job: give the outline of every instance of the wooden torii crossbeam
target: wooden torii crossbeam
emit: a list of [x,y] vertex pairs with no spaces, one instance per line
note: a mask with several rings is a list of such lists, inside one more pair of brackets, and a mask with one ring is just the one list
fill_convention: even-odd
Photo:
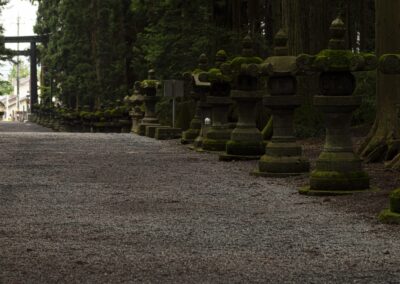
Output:
[[30,56],[30,97],[31,97],[30,102],[31,110],[33,105],[37,104],[38,100],[37,72],[37,46],[36,48],[37,43],[45,42],[46,38],[45,36],[32,35],[34,36],[7,36],[3,38],[3,43],[30,43],[30,49],[21,51],[13,51],[14,56]]

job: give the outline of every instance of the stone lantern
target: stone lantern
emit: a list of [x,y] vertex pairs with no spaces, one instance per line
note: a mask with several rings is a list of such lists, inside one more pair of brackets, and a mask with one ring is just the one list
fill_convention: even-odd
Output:
[[[238,113],[238,122],[235,129],[232,131],[230,139],[226,145],[226,153],[220,156],[220,160],[224,161],[239,160],[244,160],[259,159],[265,152],[262,135],[256,126],[256,104],[261,101],[264,93],[263,89],[264,87],[263,81],[257,72],[252,72],[258,65],[262,63],[262,59],[255,56],[250,36],[246,36],[243,41],[243,45],[242,56],[236,57],[229,63],[227,68],[232,79],[231,92],[231,99],[236,102]],[[246,68],[241,67],[246,66]]]
[[302,174],[310,171],[310,165],[307,159],[302,156],[302,147],[296,143],[296,138],[294,137],[293,122],[294,110],[301,105],[302,98],[296,94],[297,81],[296,76],[299,70],[296,63],[297,57],[288,55],[288,38],[286,33],[281,29],[275,37],[275,55],[267,59],[261,66],[261,73],[268,76],[268,87],[270,96],[264,96],[264,106],[270,109],[273,116],[273,136],[271,141],[266,146],[265,155],[261,157],[257,169],[253,174],[257,176],[276,177],[284,177]]
[[377,62],[376,57],[371,54],[357,54],[345,49],[345,39],[346,29],[342,20],[338,18],[332,22],[330,29],[332,38],[329,43],[329,49],[321,51],[317,56],[300,55],[297,60],[298,67],[305,71],[320,72],[320,86],[319,95],[314,97],[314,104],[323,113],[326,132],[326,138],[324,148],[317,161],[315,170],[311,173],[310,186],[300,190],[301,194],[316,195],[335,195],[350,194],[356,192],[362,192],[370,188],[370,179],[362,167],[362,160],[354,153],[350,130],[352,113],[361,105],[362,97],[352,95],[356,86],[356,81],[352,72],[372,70],[376,68]]
[[380,58],[379,65],[379,71],[387,75],[396,75],[400,74],[400,54],[385,54]]
[[200,80],[211,83],[210,95],[207,98],[207,102],[212,108],[212,127],[209,129],[203,142],[203,150],[208,151],[225,151],[226,147],[226,143],[230,140],[232,130],[228,123],[228,119],[229,109],[233,102],[230,97],[231,82],[231,78],[225,74],[224,68],[226,68],[227,55],[225,51],[221,50],[216,54],[216,66],[208,71],[200,74]]
[[131,105],[132,109],[129,113],[132,119],[132,127],[131,132],[134,133],[138,133],[139,131],[139,126],[144,115],[143,110],[142,112],[141,106],[143,105],[144,99],[143,95],[140,94],[140,82],[136,82],[134,87],[134,91],[133,95],[128,98],[128,103]]
[[207,93],[208,89],[201,86],[196,86],[194,77],[203,72],[207,70],[208,64],[208,59],[205,54],[201,54],[198,60],[198,67],[193,72],[184,74],[185,80],[190,82],[192,89],[191,96],[196,103],[196,107],[195,114],[190,124],[190,128],[182,133],[181,144],[189,144],[194,142],[196,138],[200,136],[201,129],[203,124],[203,114],[204,106],[206,99],[205,97]]
[[148,71],[148,79],[140,82],[140,92],[143,96],[143,100],[145,105],[145,115],[138,127],[138,134],[142,136],[146,135],[146,127],[151,126],[158,126],[160,125],[158,117],[156,115],[156,104],[161,97],[157,95],[158,91],[161,87],[161,82],[155,79],[155,71],[152,69]]

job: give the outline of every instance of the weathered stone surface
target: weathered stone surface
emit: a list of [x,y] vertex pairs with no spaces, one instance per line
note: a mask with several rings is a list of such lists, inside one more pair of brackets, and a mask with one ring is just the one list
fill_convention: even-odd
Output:
[[158,140],[164,140],[177,139],[181,138],[182,134],[182,130],[180,128],[164,127],[157,127],[155,131],[155,135],[154,138]]
[[[156,114],[156,104],[159,100],[161,96],[157,96],[157,93],[161,86],[161,82],[155,79],[155,71],[151,69],[148,73],[148,79],[140,82],[140,92],[143,96],[143,100],[145,105],[145,113],[144,117],[139,125],[137,134],[142,135],[142,136],[146,135],[146,130],[147,126],[156,125],[160,125],[159,120]],[[153,136],[154,138],[154,133]]]
[[400,224],[400,189],[399,189],[392,191],[389,197],[390,199],[390,205],[389,209],[386,209],[381,212],[378,217],[381,222],[393,224]]
[[[198,67],[191,74],[187,73],[183,75],[192,87],[191,96],[196,102],[196,108],[195,115],[192,120],[190,124],[190,128],[182,133],[181,144],[187,144],[194,143],[199,136],[201,141],[202,137],[201,133],[204,121],[204,115],[203,113],[204,109],[202,105],[206,100],[207,95],[209,91],[209,83],[205,82],[201,82],[198,75],[201,73],[206,71],[208,67],[208,59],[206,55],[202,54],[199,58],[198,63],[199,61]],[[201,143],[197,143],[197,147],[201,147]]]
[[[361,97],[351,96],[356,86],[354,76],[351,71],[369,70],[375,66],[374,55],[359,55],[343,49],[346,30],[344,24],[340,19],[336,19],[332,24],[331,28],[332,38],[330,42],[330,49],[323,51],[315,57],[299,56],[298,63],[299,69],[320,71],[320,96],[314,97],[314,104],[323,112],[326,130],[326,139],[324,149],[316,163],[316,168],[311,174],[310,187],[299,192],[306,194],[341,194],[358,192],[369,189],[369,176],[363,171],[360,158],[354,153],[350,131],[350,126],[352,114],[361,104]],[[363,59],[365,63],[360,63]]]
[[139,126],[144,116],[144,112],[142,111],[141,106],[143,105],[144,99],[143,95],[140,94],[140,82],[136,82],[134,87],[134,91],[133,95],[127,98],[126,99],[127,104],[129,104],[132,108],[129,114],[131,114],[130,115],[132,119],[132,125],[131,132],[134,133],[138,134],[139,130]]
[[379,69],[382,73],[387,74],[400,74],[400,54],[386,54],[381,57],[379,61]]
[[164,129],[170,128],[169,126],[155,125],[147,125],[145,129],[145,136],[151,138],[155,138],[156,130],[162,128],[166,128]]
[[[212,109],[211,105],[206,102],[207,94],[208,96],[208,91],[204,94],[204,101],[200,101],[199,105],[201,112],[201,119],[202,123],[200,131],[198,135],[193,143],[193,147],[190,148],[196,150],[201,151],[203,146],[203,141],[206,136],[208,131],[210,127],[210,125],[206,125],[205,122],[206,118],[210,119],[212,115]],[[204,86],[204,91],[208,90],[209,86],[207,87]]]
[[231,81],[230,77],[226,74],[224,69],[226,64],[227,56],[225,51],[219,50],[216,56],[216,66],[208,71],[200,74],[199,79],[210,83],[210,94],[207,98],[207,102],[211,107],[212,116],[211,117],[212,125],[206,134],[202,144],[205,151],[225,151],[227,141],[230,139],[232,130],[228,122],[228,115],[229,109],[233,102],[230,98],[230,93],[231,87],[230,85]]
[[247,35],[243,41],[243,46],[242,55],[233,59],[226,68],[231,75],[231,98],[236,102],[238,111],[238,122],[235,129],[232,131],[230,140],[226,143],[226,153],[222,155],[221,160],[250,159],[257,159],[264,153],[264,149],[262,135],[256,126],[255,108],[257,103],[262,99],[264,85],[258,73],[258,65],[262,63],[262,59],[254,55],[251,38]]
[[301,146],[297,144],[294,136],[293,123],[294,110],[301,105],[301,97],[295,95],[297,90],[297,81],[295,76],[298,70],[296,63],[296,57],[288,56],[287,36],[281,29],[275,37],[275,56],[268,58],[262,65],[262,70],[267,70],[268,80],[268,87],[270,96],[265,96],[263,102],[265,107],[269,108],[273,117],[273,136],[271,141],[267,143],[265,155],[261,157],[256,170],[252,174],[257,176],[274,177],[284,177],[302,174],[309,171],[310,165],[307,159],[302,156],[302,150]]

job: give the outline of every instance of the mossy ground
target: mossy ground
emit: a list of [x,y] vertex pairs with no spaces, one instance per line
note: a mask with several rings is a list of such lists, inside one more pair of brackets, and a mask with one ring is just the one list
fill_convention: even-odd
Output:
[[193,143],[195,139],[199,136],[200,132],[200,129],[190,129],[188,130],[183,132],[182,135],[182,144],[186,144]]

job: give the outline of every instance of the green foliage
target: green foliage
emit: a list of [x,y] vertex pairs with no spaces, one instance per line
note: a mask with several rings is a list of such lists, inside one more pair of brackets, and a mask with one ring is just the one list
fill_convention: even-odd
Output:
[[395,189],[397,190],[393,190],[390,194],[390,198],[393,198],[400,199],[400,189]]
[[[211,1],[191,0],[193,1],[167,0],[154,1],[146,0],[132,0],[131,9],[136,22],[136,27],[141,29],[138,33],[133,48],[134,59],[132,63],[140,73],[140,77],[145,77],[150,66],[156,69],[161,78],[170,78],[187,70],[193,70],[193,66],[197,65],[198,56],[203,53],[207,54],[211,60],[219,49],[223,49],[229,54],[240,54],[242,40],[248,31],[244,24],[243,29],[235,30],[227,23],[233,21],[230,14],[225,11],[235,8],[233,1],[222,1],[218,4]],[[255,34],[254,39],[258,42],[257,46],[263,55],[268,48],[265,44],[265,40],[261,34]]]
[[[129,95],[135,81],[142,81],[141,88],[156,88],[156,81],[146,79],[148,69],[155,68],[158,79],[180,78],[184,71],[195,69],[194,74],[208,71],[206,80],[219,83],[231,83],[243,63],[261,63],[262,59],[256,55],[265,57],[272,48],[272,36],[280,27],[282,15],[276,15],[281,8],[280,1],[208,1],[194,0],[190,1],[170,0],[35,0],[39,5],[37,24],[34,31],[39,34],[49,34],[49,41],[40,47],[39,54],[43,69],[41,87],[44,101],[50,104],[52,96],[56,96],[64,106],[74,110],[86,105],[98,112],[82,113],[82,117],[101,120],[121,115],[124,110],[108,106],[107,102],[114,102]],[[297,136],[313,136],[321,134],[324,130],[320,113],[312,105],[312,96],[316,93],[304,88],[303,93],[309,93],[303,106],[296,112],[295,127]],[[354,116],[353,124],[358,124],[372,121],[374,116],[375,100],[375,79],[372,73],[356,75],[359,83],[356,93],[364,96],[364,103]],[[354,53],[326,50],[318,55],[325,65],[327,56],[329,63],[336,69],[347,68],[350,64]],[[189,98],[177,99],[177,122],[179,128],[187,129],[195,109],[194,103]],[[220,49],[233,56],[227,60],[231,63],[233,74],[227,74],[216,68],[212,68],[215,54]],[[171,103],[169,99],[163,98],[156,106],[162,124],[171,124]],[[243,37],[250,33],[255,43],[256,57],[244,57],[241,51]],[[269,116],[267,111],[260,105],[257,109],[257,126],[262,130],[267,123]],[[210,60],[210,65],[202,70],[198,67],[198,56],[204,52]],[[238,120],[232,105],[229,120]],[[303,40],[311,46],[316,44],[310,38]]]
[[129,90],[133,83],[132,73],[129,61],[131,57],[130,50],[131,37],[129,28],[130,14],[129,10],[130,0],[120,0],[116,1],[110,0],[94,1],[78,0],[54,0],[50,1],[39,1],[38,16],[35,32],[39,34],[50,34],[49,42],[40,48],[40,55],[43,66],[44,78],[43,86],[48,88],[43,94],[45,100],[50,101],[49,94],[57,96],[66,106],[75,108],[85,104],[99,108],[104,101],[121,99],[129,94]]
[[[20,61],[19,66],[19,72],[20,78],[25,78],[29,76],[30,75],[30,71],[29,68],[24,62]],[[17,78],[17,66],[18,65],[14,64],[8,78],[9,81],[11,82],[15,79]]]
[[[0,61],[4,61],[8,59],[10,54],[10,51],[7,49],[6,49],[4,44],[0,44]],[[10,1],[7,0],[0,0],[0,15],[2,12],[2,10],[5,5]],[[0,42],[2,42],[3,32],[4,30],[2,24],[0,24]],[[1,62],[0,64],[1,66]]]
[[[142,32],[138,34],[134,52],[147,62],[155,68],[162,78],[169,78],[174,74],[180,73],[183,70],[189,70],[196,66],[198,55],[206,51],[210,50],[209,40],[211,23],[208,22],[209,14],[208,5],[199,0],[189,1],[168,0],[158,1],[149,1],[133,0],[131,7],[134,15],[140,17],[145,16],[145,26]],[[142,73],[148,69],[143,61],[135,59],[133,64],[144,67]]]
[[8,95],[12,94],[13,90],[13,88],[12,84],[8,81],[0,81],[0,96],[7,95]]
[[160,81],[156,80],[145,80],[141,82],[141,88],[158,88],[160,85]]

